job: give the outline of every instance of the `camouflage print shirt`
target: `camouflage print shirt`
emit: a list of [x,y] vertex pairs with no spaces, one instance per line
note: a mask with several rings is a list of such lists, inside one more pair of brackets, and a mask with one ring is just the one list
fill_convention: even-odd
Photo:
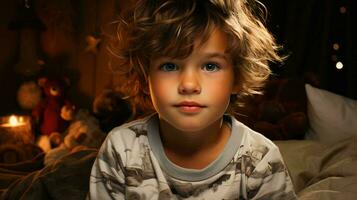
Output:
[[232,199],[256,199],[273,200],[280,199],[284,200],[297,199],[293,189],[293,185],[278,148],[268,139],[244,125],[231,116],[225,115],[224,120],[231,128],[231,135],[222,152],[216,159],[206,167],[200,170],[183,168],[172,163],[165,155],[158,130],[158,118],[156,114],[124,125],[114,129],[109,133],[100,150],[92,169],[90,180],[90,187],[87,199],[95,200],[118,199],[146,199],[203,199],[209,200]]

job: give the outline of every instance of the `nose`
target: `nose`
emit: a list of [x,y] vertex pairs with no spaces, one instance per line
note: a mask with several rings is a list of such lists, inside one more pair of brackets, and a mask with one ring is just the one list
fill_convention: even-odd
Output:
[[178,88],[179,95],[180,94],[199,94],[201,91],[201,87],[199,75],[193,70],[186,70],[185,72],[184,70],[180,76],[180,82]]

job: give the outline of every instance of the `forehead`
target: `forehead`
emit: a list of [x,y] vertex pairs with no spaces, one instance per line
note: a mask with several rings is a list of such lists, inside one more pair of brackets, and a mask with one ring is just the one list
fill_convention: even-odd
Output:
[[159,54],[151,56],[151,61],[154,60],[161,58],[178,58],[183,59],[194,56],[204,55],[225,56],[225,58],[231,57],[228,51],[229,47],[228,40],[228,35],[218,27],[215,27],[211,29],[211,30],[201,34],[197,34],[193,41],[192,49],[193,50],[186,53],[189,53],[183,56],[180,54],[176,55],[169,51],[169,52],[164,51]]
[[195,39],[193,53],[198,52],[196,51],[201,51],[209,53],[219,53],[226,54],[228,49],[228,38],[227,34],[220,29],[218,28],[213,28],[211,32],[209,33],[208,34],[206,39],[204,41],[203,39],[198,37]]

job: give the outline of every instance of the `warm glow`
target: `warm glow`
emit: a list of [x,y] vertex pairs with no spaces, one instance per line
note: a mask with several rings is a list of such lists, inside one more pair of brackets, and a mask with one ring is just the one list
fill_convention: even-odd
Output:
[[19,124],[19,121],[17,117],[13,115],[12,116],[11,115],[9,119],[9,123],[11,126],[15,126]]
[[339,61],[339,62],[336,63],[336,68],[338,69],[342,69],[343,67],[343,63]]
[[333,45],[333,49],[337,51],[337,49],[338,51],[340,47],[338,43],[334,43]]
[[0,125],[3,127],[16,127],[26,125],[26,124],[23,117],[19,116],[21,117],[15,115],[11,115],[8,119],[9,120],[5,123]]
[[30,116],[12,114],[12,115],[8,116],[4,116],[0,117],[0,124],[1,134],[5,134],[6,135],[4,138],[10,137],[11,141],[22,143],[34,143],[35,139],[33,134],[32,131],[31,120]]
[[345,6],[341,6],[340,8],[340,12],[341,14],[345,14],[347,12],[347,8]]

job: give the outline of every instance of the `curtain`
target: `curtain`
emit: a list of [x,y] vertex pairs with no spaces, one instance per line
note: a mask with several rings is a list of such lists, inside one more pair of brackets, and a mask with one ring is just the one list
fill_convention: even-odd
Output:
[[[357,23],[356,8],[356,1],[348,0],[303,0],[299,1],[271,0],[262,0],[261,2],[267,7],[268,11],[267,25],[276,38],[278,43],[283,46],[282,53],[289,56],[282,65],[273,65],[272,68],[274,73],[279,77],[293,77],[295,78],[308,77],[313,74],[319,81],[319,87],[344,96],[357,99],[357,41],[356,37],[357,33],[356,27]],[[337,69],[336,65],[340,61],[343,65],[343,69]]]

